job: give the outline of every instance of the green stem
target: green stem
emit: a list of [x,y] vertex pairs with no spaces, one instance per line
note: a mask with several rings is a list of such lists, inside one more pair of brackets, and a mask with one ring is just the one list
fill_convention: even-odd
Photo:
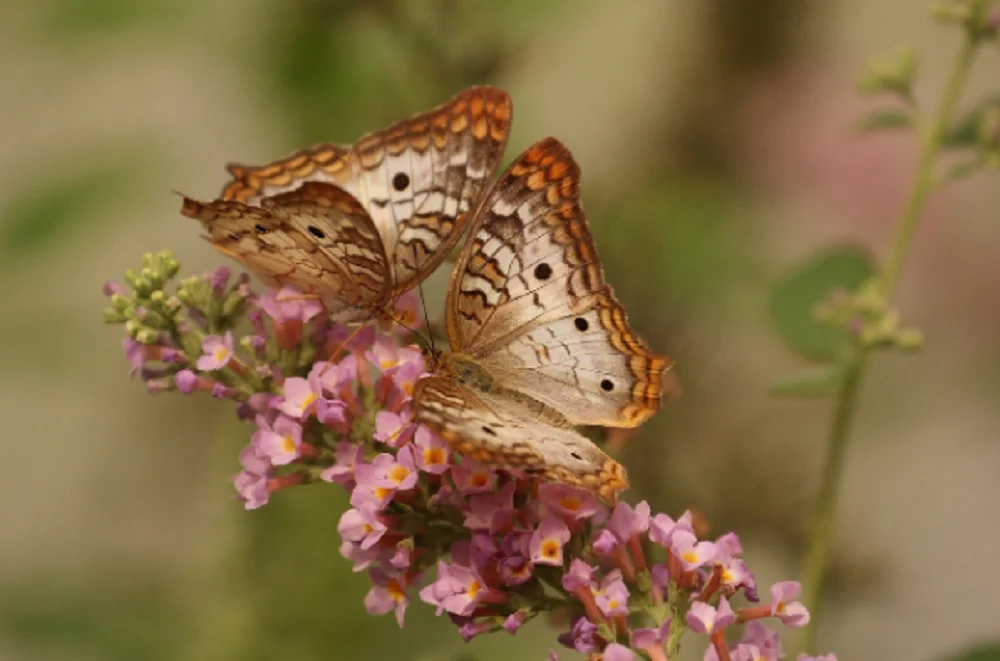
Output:
[[[803,567],[804,602],[812,616],[811,624],[803,629],[798,651],[812,652],[824,593],[826,573],[835,523],[840,481],[849,442],[849,433],[869,352],[859,347],[847,362],[845,380],[838,396],[827,444],[825,461],[818,498],[813,512],[812,527]],[[945,133],[951,123],[953,114],[977,51],[978,40],[970,36],[965,42],[947,82],[939,108],[931,124],[924,129],[921,136],[921,154],[911,193],[900,215],[896,232],[878,282],[880,292],[887,302],[894,292],[927,198],[935,186],[934,170]]]
[[802,579],[805,590],[803,601],[811,615],[811,624],[802,630],[801,651],[814,650],[814,639],[820,614],[826,572],[836,515],[839,486],[848,444],[850,426],[853,419],[865,363],[865,356],[859,353],[848,366],[843,386],[838,396],[833,422],[827,443],[823,477],[813,515],[812,527],[802,573]]
[[950,75],[935,120],[922,134],[922,151],[912,192],[904,208],[897,226],[897,231],[880,278],[881,293],[887,300],[894,291],[925,203],[935,184],[934,169],[943,138],[950,125],[952,117],[978,48],[978,40],[970,37],[966,40]]

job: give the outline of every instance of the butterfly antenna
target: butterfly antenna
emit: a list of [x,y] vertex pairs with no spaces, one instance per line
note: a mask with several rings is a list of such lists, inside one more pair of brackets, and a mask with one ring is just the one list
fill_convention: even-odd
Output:
[[383,307],[378,308],[382,313],[383,315],[394,323],[416,336],[416,337],[424,347],[432,347],[419,331],[405,324],[390,311]]
[[421,301],[421,304],[424,316],[425,326],[427,328],[430,347],[432,353],[436,353],[436,349],[433,334],[430,330],[430,326],[429,317],[426,305],[426,301],[422,289],[422,284],[418,282],[418,288]]
[[[428,311],[426,305],[426,301],[422,287],[422,280],[418,280],[418,290],[421,302],[422,309],[424,316],[424,322],[428,332],[431,353],[436,355],[436,347],[435,347],[433,334],[430,330],[430,324]],[[411,243],[414,255],[415,263],[419,265],[419,262],[417,258],[416,244],[412,244]]]

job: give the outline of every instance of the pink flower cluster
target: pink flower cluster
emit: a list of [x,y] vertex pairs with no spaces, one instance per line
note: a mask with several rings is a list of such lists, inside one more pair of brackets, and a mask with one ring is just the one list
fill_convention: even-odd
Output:
[[[159,360],[155,390],[202,391],[237,402],[239,415],[256,427],[238,458],[243,468],[232,481],[247,510],[261,507],[280,489],[315,482],[335,483],[349,491],[351,507],[340,517],[341,553],[357,571],[368,571],[372,584],[364,605],[373,614],[393,613],[401,627],[409,603],[417,598],[452,618],[464,639],[502,629],[514,634],[525,622],[544,612],[567,612],[569,627],[558,639],[564,647],[621,661],[642,653],[653,659],[673,658],[681,635],[688,630],[708,637],[705,659],[779,660],[782,655],[776,634],[763,625],[765,618],[792,628],[806,625],[810,616],[798,600],[797,582],[772,585],[766,603],[758,603],[757,585],[743,561],[740,540],[731,532],[711,542],[697,538],[690,512],[676,519],[652,511],[644,501],[633,507],[623,501],[610,510],[585,491],[533,481],[516,472],[479,465],[452,452],[443,440],[411,419],[411,397],[415,383],[426,374],[422,353],[396,336],[373,328],[350,329],[327,322],[319,305],[288,288],[245,297],[253,333],[237,340],[210,312],[218,296],[230,296],[225,273],[208,277],[213,295],[190,304],[187,318],[169,327],[156,344],[126,345],[134,370],[145,370],[148,359]],[[401,312],[415,316],[416,298],[403,297]],[[727,644],[727,629],[746,623],[735,644]]]

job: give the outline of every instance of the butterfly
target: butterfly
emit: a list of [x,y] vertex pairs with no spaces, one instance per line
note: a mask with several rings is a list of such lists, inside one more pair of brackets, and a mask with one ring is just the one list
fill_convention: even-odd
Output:
[[207,240],[221,253],[238,261],[269,286],[296,285],[305,295],[319,297],[333,320],[348,324],[373,318],[400,294],[408,291],[440,265],[463,234],[470,211],[475,209],[498,169],[509,133],[513,104],[505,91],[482,85],[466,89],[441,106],[366,135],[352,145],[321,144],[264,166],[227,165],[233,179],[224,187],[221,198],[207,203],[184,197],[181,214],[201,221]]
[[663,376],[672,361],[651,351],[628,325],[626,314],[605,280],[579,196],[580,169],[567,148],[554,138],[546,138],[522,153],[494,185],[474,219],[470,234],[451,276],[446,302],[446,329],[452,352],[431,351],[427,363],[432,374],[417,382],[413,395],[414,418],[445,439],[454,450],[482,464],[523,470],[527,475],[588,489],[610,504],[628,484],[624,468],[572,427],[579,425],[635,427],[647,420],[660,406]]

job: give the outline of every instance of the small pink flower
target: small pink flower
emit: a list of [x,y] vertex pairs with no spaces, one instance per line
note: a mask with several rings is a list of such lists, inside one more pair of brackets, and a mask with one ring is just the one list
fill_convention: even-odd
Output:
[[794,628],[804,626],[810,621],[810,614],[802,602],[794,601],[801,593],[800,583],[793,581],[786,581],[774,584],[771,589],[771,613],[779,618],[786,626]]
[[359,508],[365,504],[372,504],[377,509],[382,509],[393,497],[395,490],[385,485],[383,480],[376,472],[373,464],[357,463],[354,471],[355,485],[352,491],[350,500],[352,507]]
[[686,623],[696,632],[710,635],[715,631],[723,629],[735,621],[735,616],[727,600],[723,596],[720,600],[718,610],[705,602],[697,601],[693,602],[685,618]]
[[672,536],[671,549],[686,571],[696,569],[710,562],[716,557],[717,549],[713,543],[705,541],[698,542],[694,534],[685,530],[677,529]]
[[476,571],[470,568],[438,561],[438,579],[420,591],[421,600],[436,606],[439,615],[443,610],[456,615],[467,616],[471,615],[486,591],[485,583]]
[[383,372],[387,371],[399,365],[406,360],[414,358],[414,353],[419,356],[420,352],[412,349],[400,348],[393,337],[386,335],[378,336],[374,343],[364,356]]
[[520,585],[530,580],[533,575],[533,567],[531,563],[527,558],[516,556],[501,559],[497,564],[500,575],[505,585],[512,586]]
[[463,525],[470,530],[479,531],[487,531],[492,534],[496,534],[502,530],[509,529],[509,523],[516,516],[517,511],[514,507],[513,499],[516,486],[515,482],[508,482],[499,491],[481,494],[474,494],[469,497]]
[[559,517],[549,516],[542,520],[538,527],[532,535],[529,544],[530,558],[533,563],[557,566],[562,566],[564,561],[563,552],[563,547],[570,539],[570,531],[564,522]]
[[175,385],[180,392],[186,394],[190,394],[197,391],[211,391],[215,384],[213,381],[188,369],[184,369],[177,372],[174,376]]
[[374,615],[381,615],[393,611],[398,625],[402,629],[404,622],[404,616],[408,601],[405,589],[399,579],[388,575],[377,569],[373,569],[368,572],[374,586],[369,591],[364,600],[365,607],[368,613]]
[[425,375],[426,371],[423,362],[422,358],[417,351],[415,356],[411,356],[403,362],[387,371],[385,374],[391,377],[396,390],[407,398],[411,397],[417,381]]
[[291,286],[285,286],[278,290],[269,289],[257,299],[257,306],[262,310],[273,320],[278,323],[305,323],[324,311],[319,301],[312,297],[305,297],[299,288]]
[[599,588],[594,591],[595,600],[602,613],[606,616],[611,617],[622,615],[628,615],[628,601],[630,594],[622,579],[620,572],[616,571],[611,572],[603,579]]
[[197,360],[196,367],[202,371],[210,371],[222,369],[228,365],[233,356],[234,345],[232,334],[228,331],[224,337],[213,335],[206,336],[202,342],[203,355]]
[[346,488],[353,489],[355,468],[362,459],[364,454],[364,447],[360,444],[342,442],[337,444],[335,454],[335,463],[321,472],[320,476],[323,480],[340,484]]
[[752,646],[759,651],[759,659],[766,661],[777,661],[784,657],[777,632],[771,630],[760,620],[751,620],[745,624],[740,643]]
[[236,475],[233,479],[234,486],[238,493],[238,498],[243,502],[246,509],[249,510],[257,509],[267,503],[269,498],[268,481],[267,476],[251,472],[245,470]]
[[396,547],[395,552],[389,560],[389,564],[394,568],[398,570],[403,571],[410,568],[412,561],[413,552],[411,547],[401,544]]
[[574,558],[571,562],[569,568],[563,575],[561,580],[561,584],[564,589],[570,592],[574,592],[583,588],[590,588],[596,568],[592,567],[582,560],[578,558]]
[[320,395],[320,388],[318,382],[314,379],[308,379],[297,377],[292,377],[285,380],[283,387],[284,398],[278,406],[279,410],[294,419],[300,420],[309,416],[316,408]]
[[338,524],[338,531],[345,541],[357,543],[362,550],[369,550],[379,541],[388,529],[379,519],[377,510],[373,505],[367,504],[358,509],[351,508],[342,515]]
[[627,502],[621,501],[616,505],[606,527],[613,532],[620,541],[626,542],[633,536],[643,533],[649,528],[650,518],[650,507],[646,501],[639,502],[634,509]]
[[396,491],[404,491],[412,489],[416,484],[418,475],[415,465],[411,448],[405,447],[398,451],[395,456],[385,453],[378,455],[372,463],[376,479],[382,487]]
[[352,571],[357,572],[367,569],[372,563],[379,559],[381,553],[378,548],[373,548],[366,550],[362,550],[360,544],[344,540],[339,549],[341,555],[352,563]]
[[414,440],[416,465],[419,469],[432,474],[441,474],[447,472],[450,466],[450,451],[446,442],[423,425],[417,427]]
[[585,654],[597,650],[595,638],[597,631],[597,626],[584,616],[579,616],[574,620],[570,631],[559,635],[558,640],[561,644],[580,653]]
[[374,439],[397,449],[408,443],[414,432],[414,426],[411,422],[411,414],[407,407],[400,413],[383,410],[376,413],[375,421],[376,425]]
[[309,378],[318,382],[323,391],[333,397],[337,397],[343,388],[357,381],[358,375],[357,366],[357,359],[352,353],[337,362],[320,361],[314,364],[309,374]]
[[662,647],[666,640],[668,635],[671,622],[671,618],[667,618],[659,628],[640,628],[631,630],[630,643],[633,648],[642,650],[646,650],[650,648]]
[[254,473],[261,475],[267,475],[271,468],[271,463],[269,458],[263,454],[256,444],[252,443],[244,447],[239,454],[239,461],[245,470]]
[[618,537],[614,533],[607,529],[602,529],[593,541],[592,546],[594,550],[598,555],[607,556],[611,554],[621,543]]
[[505,631],[512,635],[515,635],[517,631],[524,623],[526,619],[526,612],[519,610],[509,615],[502,625]]
[[693,527],[692,523],[693,517],[690,511],[685,511],[683,514],[676,522],[666,514],[658,514],[650,520],[649,529],[649,536],[652,541],[661,545],[667,548],[671,548],[672,538],[675,532],[680,531],[685,531],[693,534]]
[[451,472],[457,489],[463,495],[492,492],[495,482],[495,474],[492,469],[486,468],[468,460],[463,460],[461,464],[454,465]]
[[564,485],[549,483],[541,483],[538,488],[539,500],[541,505],[548,508],[552,512],[571,517],[576,521],[593,517],[601,508],[592,493],[579,489]]
[[321,399],[317,401],[315,411],[317,419],[323,424],[342,433],[347,433],[350,428],[350,419],[349,412],[346,405],[342,401],[331,399]]
[[[273,465],[285,465],[292,462],[300,456],[302,437],[302,427],[294,421],[284,416],[279,416],[273,425],[264,427],[253,434],[252,443],[258,447],[263,455],[269,458]],[[264,422],[262,417],[258,416],[259,422]]]

